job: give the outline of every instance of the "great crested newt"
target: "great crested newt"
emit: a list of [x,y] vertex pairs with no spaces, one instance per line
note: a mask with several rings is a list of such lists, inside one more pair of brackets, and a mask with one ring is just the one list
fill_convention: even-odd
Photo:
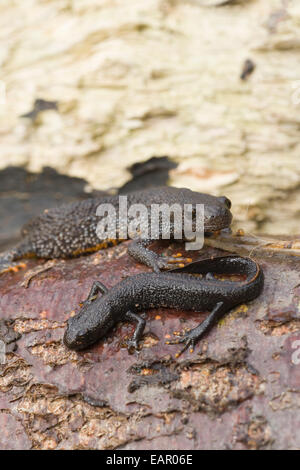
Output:
[[[100,204],[111,204],[117,211],[119,207],[119,195],[110,195],[96,198],[92,198],[46,210],[42,214],[25,224],[21,230],[22,240],[15,248],[0,255],[0,273],[18,267],[16,261],[24,258],[33,257],[49,259],[73,257],[92,252],[114,245],[124,240],[122,221],[120,221],[113,239],[99,239],[96,231],[100,218],[96,212]],[[170,206],[176,204],[183,208],[186,203],[192,205],[192,213],[196,204],[204,204],[204,231],[208,233],[230,227],[232,216],[230,211],[231,203],[226,197],[217,197],[192,191],[188,189],[169,187],[165,186],[132,192],[127,195],[128,206],[135,204],[142,204],[150,210],[152,204],[166,204]],[[168,257],[163,258],[158,255],[148,248],[153,240],[136,237],[128,247],[128,253],[138,261],[150,267],[157,273],[162,269],[167,269],[171,261]],[[161,223],[158,228],[158,239],[162,237],[163,227]],[[171,226],[171,240],[174,227]],[[177,262],[182,261],[178,257]]]
[[[181,353],[190,346],[193,351],[194,346],[205,333],[227,312],[237,305],[254,299],[261,293],[263,286],[263,274],[258,264],[249,258],[237,256],[226,256],[193,262],[183,267],[160,273],[145,273],[134,275],[125,279],[110,289],[98,281],[94,282],[87,299],[76,316],[69,318],[64,338],[64,342],[67,347],[77,350],[87,348],[105,335],[118,321],[132,321],[138,323],[132,338],[128,343],[131,347],[137,348],[145,327],[145,320],[135,312],[151,308],[158,308],[163,307],[194,311],[211,311],[206,319],[196,327],[180,337],[170,341],[169,344],[185,343]],[[213,273],[218,274],[235,274],[244,275],[245,279],[241,281],[224,280],[216,279]],[[201,274],[201,277],[194,274]]]

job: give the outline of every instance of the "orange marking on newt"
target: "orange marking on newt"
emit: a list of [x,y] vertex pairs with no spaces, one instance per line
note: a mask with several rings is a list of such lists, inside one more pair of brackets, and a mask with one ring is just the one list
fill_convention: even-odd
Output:
[[9,272],[13,272],[15,273],[19,271],[19,269],[25,268],[27,266],[26,263],[18,263],[20,264],[10,266],[2,270],[1,273]]
[[235,234],[235,236],[240,236],[240,237],[245,235],[245,231],[242,229],[238,229]]
[[23,255],[22,256],[22,257],[27,259],[30,258],[36,258],[37,256],[34,252],[31,252],[27,253]]
[[112,239],[108,239],[94,246],[76,250],[71,254],[74,256],[78,256],[82,254],[88,253],[92,253],[100,250],[108,248],[110,246],[115,246],[123,241],[122,239],[115,239],[117,240]]

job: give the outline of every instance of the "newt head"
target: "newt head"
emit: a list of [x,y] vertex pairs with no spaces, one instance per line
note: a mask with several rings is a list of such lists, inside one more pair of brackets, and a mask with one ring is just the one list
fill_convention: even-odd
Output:
[[192,191],[185,189],[181,189],[182,193],[182,199],[184,203],[192,206],[187,212],[192,212],[188,215],[192,222],[192,228],[194,232],[196,228],[197,212],[197,205],[201,205],[204,206],[204,232],[212,232],[221,230],[230,227],[232,219],[232,215],[230,211],[231,206],[231,202],[227,197],[223,196],[219,197]]
[[91,345],[104,336],[111,329],[115,322],[114,322],[110,307],[107,303],[101,299],[98,299],[84,302],[78,314],[68,319],[67,326],[63,340],[64,344],[69,348],[75,350],[81,350],[86,348]]
[[219,197],[209,196],[207,194],[207,202],[204,203],[204,228],[205,232],[211,232],[221,230],[230,227],[232,219],[232,215],[230,211],[231,205],[231,201],[224,196]]

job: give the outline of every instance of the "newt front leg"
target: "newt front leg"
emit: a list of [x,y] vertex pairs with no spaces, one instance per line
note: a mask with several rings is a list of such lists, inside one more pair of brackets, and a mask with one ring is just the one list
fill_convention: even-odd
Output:
[[187,261],[188,262],[192,260],[190,258],[186,259],[182,256],[170,257],[172,256],[163,257],[148,248],[154,241],[149,239],[136,239],[131,242],[128,248],[127,253],[131,256],[137,261],[151,268],[155,273],[159,273],[163,270],[169,269],[174,267],[174,264],[178,264],[179,267],[182,267],[182,262]]

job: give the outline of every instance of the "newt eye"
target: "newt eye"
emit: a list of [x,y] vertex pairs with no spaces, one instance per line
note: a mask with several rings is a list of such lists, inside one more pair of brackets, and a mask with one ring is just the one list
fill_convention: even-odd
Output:
[[227,197],[223,196],[222,196],[218,198],[220,202],[222,202],[229,210],[231,207],[231,202]]

